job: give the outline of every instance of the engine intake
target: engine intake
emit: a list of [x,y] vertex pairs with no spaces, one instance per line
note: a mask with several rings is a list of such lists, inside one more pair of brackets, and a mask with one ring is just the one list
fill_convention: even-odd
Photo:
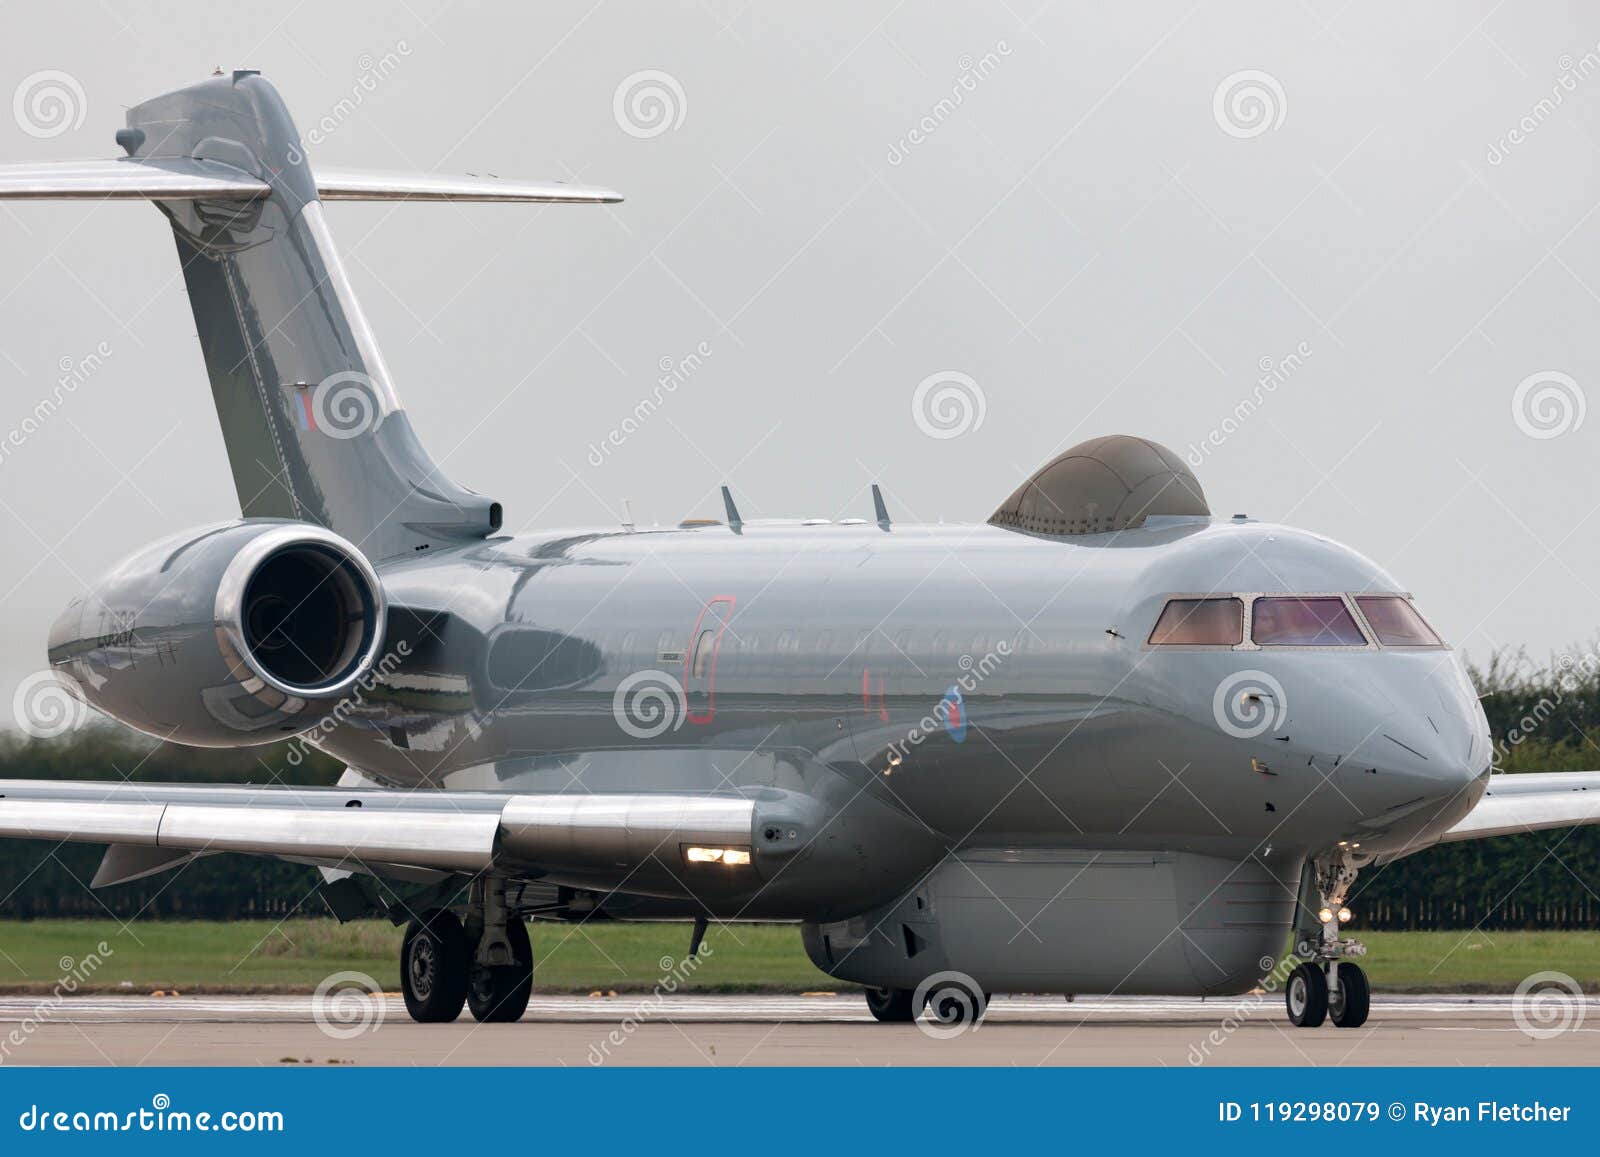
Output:
[[270,742],[312,727],[376,667],[383,642],[385,602],[380,579],[359,549],[338,535],[312,524],[274,520],[246,520],[190,532],[151,547],[119,565],[85,596],[69,605],[50,634],[50,662],[72,679],[84,700],[128,725],[157,736],[199,746],[234,746]]
[[234,650],[256,676],[286,694],[319,698],[344,694],[375,658],[381,634],[382,591],[375,574],[357,549],[329,531],[307,531],[297,526],[280,528],[256,538],[239,551],[223,575],[217,592],[216,621],[227,633]]

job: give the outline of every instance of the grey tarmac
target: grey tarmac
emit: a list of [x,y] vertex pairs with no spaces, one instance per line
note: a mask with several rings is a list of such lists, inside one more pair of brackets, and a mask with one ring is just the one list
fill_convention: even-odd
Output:
[[1564,1019],[1532,1025],[1538,1030],[1567,1025],[1556,1035],[1538,1038],[1520,1028],[1511,996],[1375,996],[1372,1019],[1361,1029],[1294,1030],[1286,1024],[1280,996],[1219,999],[997,996],[983,1025],[949,1039],[934,1039],[920,1027],[874,1024],[858,994],[812,996],[534,996],[522,1023],[480,1026],[467,1017],[449,1025],[415,1025],[396,995],[320,1006],[307,996],[73,997],[54,1002],[37,996],[0,996],[0,1065],[546,1065],[584,1067],[603,1065],[1123,1065],[1189,1067],[1196,1065],[1592,1065],[1600,1063],[1600,998],[1566,1006]]

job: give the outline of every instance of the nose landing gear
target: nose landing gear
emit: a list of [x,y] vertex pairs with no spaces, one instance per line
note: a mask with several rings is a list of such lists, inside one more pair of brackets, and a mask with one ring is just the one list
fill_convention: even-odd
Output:
[[1370,1010],[1370,985],[1364,970],[1350,958],[1364,956],[1367,948],[1358,939],[1341,937],[1340,926],[1351,918],[1345,900],[1359,870],[1356,853],[1344,847],[1308,866],[1321,903],[1314,913],[1302,902],[1302,919],[1297,920],[1296,954],[1305,960],[1290,975],[1285,994],[1288,1017],[1295,1027],[1316,1028],[1330,1018],[1337,1027],[1354,1028],[1366,1023]]

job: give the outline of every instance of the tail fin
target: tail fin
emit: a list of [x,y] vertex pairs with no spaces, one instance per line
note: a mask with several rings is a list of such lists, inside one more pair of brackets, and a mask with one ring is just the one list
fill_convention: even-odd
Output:
[[347,537],[376,559],[423,550],[442,540],[480,538],[500,528],[501,506],[448,480],[422,448],[395,396],[390,375],[331,241],[319,199],[511,200],[600,202],[620,200],[610,191],[493,179],[328,172],[320,179],[311,172],[290,116],[274,87],[255,72],[236,70],[132,107],[117,140],[130,155],[126,160],[0,168],[0,197],[143,197],[154,201],[171,222],[243,515],[311,520]]

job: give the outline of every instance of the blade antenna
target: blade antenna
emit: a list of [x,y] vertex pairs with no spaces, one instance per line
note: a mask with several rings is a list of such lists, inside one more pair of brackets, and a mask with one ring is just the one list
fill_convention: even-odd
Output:
[[875,516],[878,526],[886,532],[890,529],[891,522],[881,490],[877,483],[873,483],[871,487],[874,505]]
[[742,533],[743,522],[728,486],[723,484],[721,492],[725,508],[727,525],[736,534]]

